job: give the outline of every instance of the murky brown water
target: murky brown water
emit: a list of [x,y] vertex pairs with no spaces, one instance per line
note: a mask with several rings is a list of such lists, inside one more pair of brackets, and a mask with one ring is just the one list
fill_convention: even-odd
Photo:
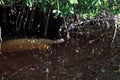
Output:
[[[81,39],[71,39],[63,43],[59,44],[54,44],[49,46],[49,48],[44,51],[45,52],[38,50],[40,49],[36,48],[33,49],[15,52],[11,52],[7,53],[5,52],[0,55],[0,76],[1,80],[119,80],[120,78],[120,54],[117,52],[120,52],[120,48],[119,50],[116,46],[116,49],[110,48],[109,44],[109,41],[103,42],[103,38],[101,38],[98,40],[92,43],[89,43],[89,41],[85,41]],[[100,45],[102,41],[102,45],[100,47]]]

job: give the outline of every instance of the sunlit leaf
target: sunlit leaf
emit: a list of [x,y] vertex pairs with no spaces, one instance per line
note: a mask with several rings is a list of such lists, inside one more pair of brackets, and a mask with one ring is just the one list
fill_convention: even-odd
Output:
[[38,0],[38,2],[42,2],[42,0]]
[[101,5],[101,1],[99,0],[98,1],[99,5]]
[[74,11],[72,10],[69,11],[71,12],[69,13],[74,14]]
[[26,5],[31,7],[33,4],[34,0],[26,0]]
[[57,13],[57,10],[54,10],[51,12],[56,13]]
[[0,0],[0,5],[4,4],[3,0]]
[[78,0],[70,0],[68,1],[72,4],[78,4]]

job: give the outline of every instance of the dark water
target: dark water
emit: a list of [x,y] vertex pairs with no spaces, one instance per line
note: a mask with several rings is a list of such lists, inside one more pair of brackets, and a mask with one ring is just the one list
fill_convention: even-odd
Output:
[[116,46],[116,48],[111,48],[109,43],[110,41],[103,42],[103,38],[101,38],[98,40],[92,43],[88,43],[90,42],[81,38],[83,37],[79,38],[81,39],[73,38],[65,42],[64,43],[51,45],[48,49],[43,52],[37,49],[29,50],[25,51],[21,51],[14,53],[2,53],[0,56],[0,76],[1,80],[120,80],[120,53],[119,55],[120,50],[119,47]]

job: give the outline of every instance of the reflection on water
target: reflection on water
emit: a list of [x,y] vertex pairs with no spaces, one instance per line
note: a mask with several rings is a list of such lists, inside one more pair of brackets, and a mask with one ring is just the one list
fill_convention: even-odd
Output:
[[41,51],[46,51],[44,50],[48,49],[49,45],[54,44],[56,44],[64,42],[64,40],[63,39],[55,40],[41,39],[28,39],[22,38],[24,39],[15,39],[11,40],[3,41],[2,45],[2,49],[0,50],[4,53],[5,53],[9,52],[7,53],[12,52],[17,52],[21,51],[30,50],[37,49]]

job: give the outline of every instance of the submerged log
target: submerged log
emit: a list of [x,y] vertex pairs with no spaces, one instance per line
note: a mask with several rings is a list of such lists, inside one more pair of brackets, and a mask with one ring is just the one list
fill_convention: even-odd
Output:
[[55,40],[43,39],[27,39],[21,38],[23,39],[15,39],[11,40],[3,41],[1,48],[1,52],[3,53],[7,53],[16,52],[28,50],[39,49],[37,50],[43,51],[47,50],[51,44],[57,44],[62,43],[65,41],[62,39]]

